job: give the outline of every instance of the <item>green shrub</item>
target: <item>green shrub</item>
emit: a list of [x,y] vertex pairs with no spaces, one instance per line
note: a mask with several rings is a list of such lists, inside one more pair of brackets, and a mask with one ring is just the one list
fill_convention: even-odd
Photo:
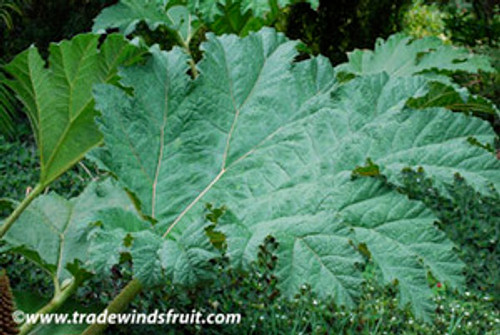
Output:
[[[20,124],[15,139],[8,139],[4,136],[0,136],[0,155],[2,158],[0,161],[0,174],[2,177],[0,184],[0,197],[12,199],[18,201],[22,200],[30,190],[35,186],[38,181],[38,175],[39,171],[36,145],[27,124]],[[92,178],[97,176],[99,172],[94,164],[87,160],[84,160],[52,184],[50,189],[58,193],[71,197],[78,195]],[[6,215],[10,209],[4,208],[1,214]]]
[[[352,311],[338,306],[330,299],[320,299],[305,285],[293,299],[285,298],[277,287],[277,280],[273,273],[276,265],[276,257],[274,253],[276,241],[269,237],[260,248],[258,258],[249,272],[244,272],[233,270],[223,258],[213,263],[216,273],[214,281],[192,288],[173,285],[167,285],[143,292],[133,303],[127,311],[152,312],[156,309],[166,311],[172,308],[179,312],[190,312],[195,309],[204,313],[242,313],[242,322],[238,325],[208,326],[191,325],[143,326],[115,326],[108,329],[107,334],[132,335],[146,334],[153,335],[182,333],[187,334],[241,334],[242,330],[249,334],[323,334],[328,333],[352,335],[391,334],[447,334],[451,335],[496,334],[500,329],[500,313],[494,307],[493,298],[486,295],[467,292],[459,294],[446,288],[441,284],[434,283],[434,300],[437,306],[432,323],[422,323],[414,319],[409,308],[399,309],[395,287],[378,285],[374,279],[376,271],[372,263],[365,271],[366,283],[360,288],[362,292],[359,305]],[[114,268],[109,278],[104,281],[94,279],[91,286],[85,289],[86,294],[79,296],[83,302],[99,298],[104,304],[131,277],[130,267]],[[106,299],[102,294],[92,295],[104,289]]]
[[452,184],[447,186],[447,191],[451,197],[443,197],[422,171],[416,172],[408,171],[406,176],[404,191],[412,198],[423,201],[436,215],[440,219],[439,226],[457,246],[457,250],[461,259],[465,261],[467,265],[466,269],[467,287],[478,294],[492,297],[496,306],[500,307],[500,243],[500,196],[493,190],[491,195],[480,195],[471,188],[462,177],[456,176]]
[[403,31],[412,36],[419,38],[430,36],[438,36],[445,40],[449,39],[445,34],[445,20],[446,14],[440,10],[436,4],[431,4],[429,5],[425,4],[424,0],[416,0],[405,13],[403,19]]
[[498,46],[500,39],[500,6],[493,0],[473,0],[471,1],[449,2],[445,8],[449,14],[445,20],[446,26],[453,42],[474,47],[480,45]]
[[[258,258],[249,271],[241,272],[230,267],[224,257],[214,262],[215,280],[196,287],[190,288],[169,284],[143,292],[132,304],[128,310],[146,311],[175,309],[180,312],[190,312],[193,308],[208,313],[243,313],[242,324],[208,327],[174,325],[170,326],[125,326],[109,328],[108,334],[175,334],[181,332],[188,334],[240,334],[243,328],[253,334],[324,334],[326,329],[339,334],[396,334],[446,334],[452,335],[497,334],[500,330],[498,307],[498,269],[498,237],[499,225],[498,198],[475,194],[462,179],[457,178],[449,188],[453,200],[443,198],[422,173],[408,172],[404,190],[413,197],[422,200],[433,209],[440,220],[440,225],[457,245],[460,255],[469,267],[466,274],[472,292],[457,294],[445,287],[437,288],[437,282],[433,282],[434,299],[437,304],[436,314],[431,324],[422,324],[413,318],[409,308],[399,309],[395,287],[378,285],[374,279],[377,269],[370,263],[363,273],[368,282],[363,285],[359,306],[352,311],[337,307],[332,301],[319,299],[305,286],[294,299],[286,299],[277,288],[274,274],[276,241],[269,239],[259,250]],[[128,283],[132,274],[129,261],[120,266],[114,267],[107,276],[96,276],[77,292],[76,299],[83,305],[98,301],[105,306]],[[3,253],[0,259],[0,264],[7,269],[13,286],[18,291],[33,292],[34,287],[40,295],[50,298],[51,282],[44,272],[33,267],[32,263],[21,256]],[[1,143],[0,147],[6,155],[5,166],[15,166],[15,170],[24,171],[37,164],[33,145],[26,142],[30,137],[24,136],[14,144]],[[80,168],[68,173],[68,184],[62,180],[57,192],[77,194],[83,185],[79,180],[88,176]],[[7,183],[2,183],[2,194],[15,198],[22,196],[24,185],[31,183],[28,179],[19,181],[19,188],[7,187]],[[11,181],[26,174],[16,174],[11,170],[5,169]],[[27,151],[20,160],[15,153],[20,148]]]
[[[425,190],[453,201],[456,196],[448,187],[455,173],[464,173],[474,192],[486,197],[499,186],[499,164],[490,151],[495,135],[487,122],[435,106],[413,110],[408,103],[427,96],[433,83],[450,84],[449,72],[459,69],[475,72],[490,68],[486,60],[469,55],[467,51],[444,48],[437,39],[420,40],[411,45],[401,34],[378,44],[376,53],[355,53],[344,67],[352,81],[338,82],[339,68],[333,68],[323,56],[298,63],[295,44],[269,28],[245,37],[208,35],[199,64],[190,52],[191,16],[186,10],[173,23],[177,42],[184,47],[166,52],[151,47],[149,61],[120,70],[120,83],[113,66],[108,66],[115,43],[105,41],[96,52],[99,35],[81,35],[52,48],[53,60],[48,68],[33,48],[16,58],[7,69],[15,79],[11,84],[30,111],[42,161],[39,192],[102,140],[93,120],[97,114],[104,145],[91,153],[91,158],[118,180],[90,183],[82,194],[69,200],[55,194],[43,195],[19,207],[4,223],[5,248],[28,257],[53,276],[55,301],[65,299],[94,271],[91,292],[81,288],[77,296],[92,296],[102,289],[101,303],[106,303],[120,290],[111,305],[125,306],[144,287],[146,291],[136,306],[143,311],[168,302],[181,306],[203,306],[202,297],[220,297],[206,308],[242,309],[254,332],[278,333],[283,329],[312,333],[331,329],[346,333],[398,332],[400,325],[410,333],[455,331],[460,325],[454,311],[440,322],[435,319],[440,310],[435,291],[446,283],[449,291],[464,289],[463,263],[453,252],[453,244],[433,223],[440,218],[421,203],[397,192],[396,185],[404,191],[408,181],[400,174],[403,167],[425,166],[437,191]],[[397,56],[406,48],[412,48],[416,63]],[[108,71],[95,81],[86,80],[104,68]],[[493,332],[494,322],[490,320],[483,330]],[[350,306],[354,312],[347,316],[341,306]],[[380,63],[394,71],[382,74]],[[91,96],[90,88],[97,82],[109,83],[95,87]],[[129,45],[115,34],[113,41]],[[375,303],[365,296],[374,291]],[[49,239],[54,243],[41,244],[39,239]],[[108,276],[118,281],[109,287]],[[430,323],[417,323],[410,315]],[[485,245],[473,249],[478,255]],[[91,145],[82,142],[93,136]],[[58,218],[52,213],[67,213]],[[120,291],[129,279],[126,291]]]

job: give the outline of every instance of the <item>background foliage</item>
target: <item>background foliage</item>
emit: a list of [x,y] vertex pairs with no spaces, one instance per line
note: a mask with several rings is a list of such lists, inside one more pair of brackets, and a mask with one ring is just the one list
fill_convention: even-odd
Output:
[[[456,245],[459,256],[467,265],[466,275],[468,291],[459,293],[430,278],[437,308],[431,324],[422,324],[414,319],[409,308],[398,309],[395,300],[396,293],[394,287],[377,285],[377,272],[371,263],[362,274],[368,281],[362,288],[361,302],[355,310],[347,311],[328,301],[320,300],[305,286],[295,298],[287,299],[277,287],[278,280],[274,275],[276,242],[272,240],[261,246],[258,258],[247,272],[239,272],[232,268],[223,256],[214,263],[214,280],[201,287],[187,289],[172,283],[141,294],[129,308],[144,311],[156,308],[167,309],[172,306],[185,311],[202,306],[208,311],[225,312],[244,311],[243,327],[256,334],[306,333],[323,334],[325,328],[344,334],[400,333],[411,334],[500,334],[499,297],[500,218],[498,194],[478,194],[459,176],[446,188],[449,196],[443,196],[422,171],[408,171],[399,191],[425,203],[439,219],[439,226]],[[376,37],[384,37],[401,29],[415,36],[438,36],[448,42],[472,48],[477,52],[492,56],[497,70],[499,62],[498,51],[499,23],[498,10],[493,1],[483,0],[469,2],[461,1],[422,2],[423,1],[355,1],[320,1],[318,11],[305,2],[294,3],[281,12],[258,17],[228,0],[214,20],[193,37],[191,47],[196,60],[201,57],[199,46],[206,31],[231,32],[243,35],[264,25],[271,25],[286,33],[289,37],[303,39],[301,58],[307,58],[309,54],[324,54],[334,63],[345,61],[345,52],[357,48],[371,48]],[[71,37],[92,27],[92,19],[105,7],[117,1],[42,1],[16,2],[17,10],[8,9],[11,18],[0,23],[0,54],[4,62],[34,42],[39,46],[44,57],[49,42]],[[11,137],[0,136],[0,174],[5,182],[0,182],[0,197],[21,199],[37,179],[36,148],[27,128],[27,121],[7,92],[0,86],[0,131]],[[1,253],[0,264],[6,268],[20,298],[34,287],[39,288],[37,295],[49,300],[52,287],[46,275],[21,256]],[[105,306],[131,278],[130,262],[112,267],[108,275],[96,276],[85,287],[78,290],[75,299],[80,306],[95,300]],[[83,161],[50,187],[66,197],[77,196],[91,180],[103,174],[91,162]],[[455,79],[474,93],[488,97],[499,105],[499,71],[492,74],[456,74]],[[135,35],[144,37],[148,44],[158,42],[168,49],[178,43],[163,27],[153,31],[142,23]],[[109,329],[108,334],[164,334],[165,330],[158,327],[142,328],[116,328]],[[213,327],[207,332],[233,334],[240,333],[239,329],[231,327]],[[183,327],[171,331],[203,332],[198,327]],[[498,118],[491,121],[498,131]]]
[[[290,38],[303,40],[302,57],[308,57],[308,53],[325,55],[335,64],[345,61],[346,53],[356,48],[371,48],[376,38],[384,38],[397,31],[402,30],[416,37],[434,35],[459,44],[474,48],[477,52],[492,55],[498,70],[499,59],[497,46],[500,33],[500,23],[499,6],[492,0],[456,1],[442,0],[437,2],[418,0],[378,1],[366,0],[344,1],[285,1],[290,5],[280,11],[260,4],[258,16],[254,15],[251,7],[246,6],[242,0],[230,0],[217,5],[213,1],[211,6],[195,6],[190,2],[189,8],[203,18],[204,23],[190,41],[190,49],[196,61],[202,57],[199,48],[206,31],[213,31],[218,34],[235,33],[243,36],[264,26],[272,26],[285,33]],[[10,61],[15,55],[33,43],[38,47],[42,55],[46,56],[49,43],[63,39],[91,29],[94,19],[104,7],[116,4],[119,0],[45,0],[1,0],[7,18],[0,26],[0,63]],[[476,93],[489,98],[498,105],[500,98],[500,74],[465,75],[461,77],[461,83]],[[15,127],[24,117],[19,105],[11,106],[6,98],[2,98],[4,105],[0,104],[0,132],[10,137],[15,131]],[[153,31],[141,23],[135,35],[143,37],[148,44],[158,43],[168,50],[178,43],[167,28],[160,27]],[[170,3],[186,5],[187,0],[177,0]],[[5,5],[15,5],[15,10]],[[0,88],[0,96],[4,89]]]

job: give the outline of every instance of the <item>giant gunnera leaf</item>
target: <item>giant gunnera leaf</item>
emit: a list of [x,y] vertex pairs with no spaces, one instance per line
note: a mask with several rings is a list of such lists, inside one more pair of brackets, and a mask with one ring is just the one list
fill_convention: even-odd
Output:
[[85,276],[84,264],[87,259],[87,238],[90,223],[95,221],[94,216],[98,212],[110,208],[117,209],[130,210],[134,207],[126,192],[109,179],[103,182],[94,182],[88,185],[81,195],[70,200],[65,199],[55,193],[43,195],[34,200],[19,217],[17,223],[8,231],[3,240],[6,244],[3,250],[10,250],[22,254],[43,269],[53,277],[55,283],[62,284],[65,280],[75,278],[79,280]]
[[102,137],[93,122],[97,113],[94,108],[94,102],[91,92],[93,84],[117,82],[117,66],[132,64],[138,60],[143,52],[120,35],[109,35],[98,49],[99,35],[84,34],[77,36],[70,41],[50,45],[48,66],[34,46],[18,55],[5,69],[14,78],[7,83],[24,105],[31,123],[40,154],[40,185],[46,186],[80,160],[87,152],[101,141]]
[[140,22],[146,23],[151,30],[156,30],[159,26],[163,26],[171,30],[177,36],[178,42],[188,48],[189,42],[200,26],[198,18],[190,12],[186,6],[177,4],[171,6],[167,6],[168,1],[150,0],[121,0],[119,3],[104,9],[94,20],[93,31],[100,32],[110,28],[118,28],[123,34],[128,35],[132,33]]
[[431,71],[463,71],[472,73],[476,73],[480,70],[488,72],[494,71],[489,61],[488,57],[472,54],[466,49],[444,44],[443,41],[436,37],[427,37],[420,39],[414,39],[401,33],[390,36],[387,40],[378,39],[374,50],[355,50],[348,54],[348,62],[337,67],[338,71],[356,74],[372,74],[385,72],[392,76],[406,76],[419,73]]
[[472,53],[466,49],[444,44],[438,37],[426,37],[418,40],[403,34],[396,34],[391,36],[386,40],[378,39],[374,50],[355,50],[348,54],[349,61],[336,67],[337,72],[344,75],[362,75],[386,72],[391,76],[411,76],[419,73],[433,82],[426,92],[422,92],[421,96],[412,101],[412,106],[420,108],[429,107],[443,107],[457,111],[486,113],[500,115],[496,106],[490,101],[482,97],[470,94],[467,89],[453,83],[449,76],[450,73],[460,72],[476,73],[480,71],[493,72],[489,57]]
[[[246,34],[251,30],[256,30],[264,25],[263,17],[271,12],[275,12],[297,1],[285,0],[217,0],[174,1],[164,0],[121,0],[116,4],[106,8],[94,19],[93,31],[98,32],[111,28],[117,28],[126,35],[132,33],[140,22],[144,22],[152,30],[156,30],[159,26],[163,26],[176,34],[179,44],[188,48],[189,42],[202,24],[198,18],[198,15],[211,29],[219,34],[230,33]],[[318,0],[307,0],[315,10],[320,5]]]
[[[136,277],[146,284],[160,283],[166,276],[175,282],[189,284],[206,277],[207,261],[215,255],[204,230],[206,203],[227,208],[216,227],[226,235],[227,253],[234,265],[245,267],[256,257],[259,244],[270,234],[279,241],[277,276],[283,293],[291,296],[306,282],[321,296],[332,295],[338,304],[352,306],[358,296],[363,259],[357,250],[361,243],[380,270],[384,283],[398,284],[401,304],[411,303],[416,316],[427,319],[434,309],[426,277],[428,272],[457,289],[463,288],[462,263],[453,252],[453,245],[433,224],[437,218],[419,202],[409,200],[390,185],[400,185],[402,169],[422,167],[438,186],[451,182],[455,173],[461,174],[478,190],[486,193],[493,187],[500,190],[500,163],[490,152],[469,143],[470,137],[481,143],[491,143],[495,135],[489,124],[479,119],[437,108],[414,111],[405,107],[407,100],[427,90],[428,79],[418,76],[391,77],[384,73],[356,78],[343,85],[336,82],[332,65],[322,57],[295,63],[296,43],[268,28],[245,38],[209,35],[203,45],[204,55],[198,66],[200,75],[193,81],[188,74],[187,56],[177,49],[165,52],[153,47],[148,64],[123,69],[120,74],[127,92],[110,85],[97,85],[95,94],[105,146],[93,155],[102,167],[112,172],[123,186],[135,195],[143,215],[156,221],[152,229],[136,216],[120,211],[100,212],[101,227],[93,236],[91,250],[110,248],[106,236],[113,236],[114,250],[126,250],[132,257]],[[369,160],[385,178],[352,177],[353,171],[365,165]],[[90,260],[98,270],[113,265],[107,252],[93,252]]]
[[[299,2],[300,1],[288,0],[237,0],[233,2],[239,2],[242,9],[244,11],[252,10],[255,16],[260,17],[264,16],[267,13],[271,11],[271,6],[275,6],[281,8],[283,8],[293,3]],[[319,0],[306,0],[302,2],[308,2],[313,9],[317,9],[319,5]],[[204,1],[199,2],[211,2],[208,0]],[[226,1],[222,0],[221,3]]]

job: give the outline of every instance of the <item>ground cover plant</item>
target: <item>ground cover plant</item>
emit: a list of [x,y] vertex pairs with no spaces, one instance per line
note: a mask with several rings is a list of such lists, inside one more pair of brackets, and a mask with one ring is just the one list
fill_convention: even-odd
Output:
[[[488,120],[499,118],[495,104],[455,83],[453,73],[495,72],[488,57],[476,55],[432,37],[415,40],[400,33],[377,41],[374,51],[357,50],[349,54],[347,62],[334,67],[323,55],[301,60],[299,43],[264,25],[263,17],[288,3],[272,2],[268,8],[239,2],[238,12],[254,11],[262,29],[237,34],[215,34],[200,28],[216,16],[207,5],[193,9],[187,3],[125,0],[105,10],[95,20],[94,31],[51,46],[47,63],[33,46],[4,67],[6,87],[15,93],[27,112],[39,152],[39,181],[22,201],[2,199],[2,208],[12,212],[1,222],[2,252],[21,256],[6,258],[9,265],[28,259],[50,276],[52,285],[36,277],[44,295],[51,291],[50,301],[39,307],[42,313],[64,308],[71,300],[97,294],[84,288],[113,276],[121,280],[114,293],[90,308],[121,312],[146,288],[145,302],[154,300],[155,289],[184,306],[186,299],[175,290],[201,292],[203,284],[234,288],[234,282],[265,287],[256,295],[270,301],[279,296],[282,302],[305,299],[305,306],[331,306],[331,314],[315,313],[317,324],[281,322],[269,331],[291,327],[298,331],[322,332],[328,324],[357,309],[358,322],[354,316],[339,332],[394,330],[387,318],[364,318],[364,302],[374,286],[386,291],[381,299],[388,311],[402,311],[401,318],[425,324],[412,332],[455,330],[462,320],[440,325],[435,316],[441,309],[435,290],[445,285],[446,300],[473,288],[475,295],[491,291],[496,305],[495,266],[499,239],[457,253],[455,242],[462,244],[467,226],[489,214],[493,226],[498,226],[496,207],[500,185],[500,163],[495,154],[496,133]],[[47,188],[86,156],[86,163],[77,165],[91,178],[82,192],[51,193]],[[457,189],[465,189],[483,201],[460,225],[465,232],[442,225],[456,212]],[[141,38],[141,21],[152,30],[164,28],[175,38],[168,51]],[[108,325],[96,324],[71,330],[89,334],[103,333]],[[485,331],[494,331],[498,315],[490,314]],[[479,238],[484,239],[490,225],[479,222]],[[253,278],[250,274],[264,270],[265,283]],[[29,334],[36,326],[24,324],[20,334]],[[36,332],[55,333],[51,326],[37,327]],[[197,34],[203,34],[194,53],[192,41]],[[243,304],[251,302],[255,297],[244,295],[238,299]],[[118,28],[123,34],[106,34],[107,28]],[[485,279],[472,274],[485,270]]]

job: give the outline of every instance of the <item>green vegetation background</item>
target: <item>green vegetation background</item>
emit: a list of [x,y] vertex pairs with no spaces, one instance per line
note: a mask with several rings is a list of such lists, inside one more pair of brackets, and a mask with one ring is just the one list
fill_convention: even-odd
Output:
[[[224,259],[216,261],[217,281],[201,287],[187,290],[174,287],[164,287],[154,291],[142,293],[131,308],[142,311],[174,308],[186,311],[204,306],[206,312],[227,312],[243,311],[243,325],[204,329],[202,333],[239,334],[243,328],[254,334],[338,334],[500,334],[500,243],[500,199],[484,197],[474,193],[463,180],[457,178],[449,188],[452,200],[443,198],[423,173],[407,173],[407,182],[403,192],[426,203],[441,220],[441,227],[458,247],[459,256],[467,263],[468,292],[453,292],[435,282],[435,298],[438,303],[434,324],[422,324],[412,319],[409,309],[401,311],[396,307],[394,289],[375,285],[370,270],[365,273],[368,280],[360,303],[356,310],[346,311],[327,301],[318,301],[306,286],[295,299],[287,300],[281,296],[273,276],[275,241],[269,240],[262,246],[258,261],[251,272],[239,273],[228,267]],[[384,38],[397,31],[404,31],[416,37],[434,35],[454,44],[466,46],[478,52],[490,55],[496,68],[500,68],[500,53],[498,46],[500,35],[499,9],[492,0],[459,1],[357,0],[320,1],[319,11],[315,11],[306,3],[298,2],[267,22],[291,38],[303,40],[303,58],[310,54],[324,54],[335,64],[345,61],[345,53],[356,48],[372,48],[376,38]],[[34,43],[43,51],[52,43],[91,29],[93,18],[105,7],[118,2],[114,0],[0,0],[0,63],[10,61],[14,55]],[[31,172],[37,169],[36,148],[26,119],[15,102],[0,90],[0,108],[6,106],[13,122],[0,120],[0,195],[20,200],[29,187],[35,185],[38,176]],[[0,259],[0,266],[8,269],[13,287],[28,299],[49,299],[51,284],[45,276],[20,257],[3,254]],[[131,278],[130,267],[115,267],[108,278],[93,278],[85,288],[80,288],[75,299],[80,304],[87,305],[91,302],[106,305]],[[59,193],[69,197],[77,195],[90,180],[101,172],[89,162],[83,161],[51,187]],[[457,78],[473,92],[488,97],[500,106],[500,80],[498,74],[462,75]],[[152,326],[148,328],[111,328],[108,334],[165,334],[165,329]],[[170,42],[165,32],[147,32],[148,38],[168,47]],[[182,326],[185,333],[200,333],[202,328]],[[207,212],[216,220],[217,210],[211,209]],[[38,292],[25,293],[33,287],[41,287]],[[499,132],[498,121],[490,120]],[[170,330],[175,334],[182,328]],[[201,38],[192,42],[199,45]]]

